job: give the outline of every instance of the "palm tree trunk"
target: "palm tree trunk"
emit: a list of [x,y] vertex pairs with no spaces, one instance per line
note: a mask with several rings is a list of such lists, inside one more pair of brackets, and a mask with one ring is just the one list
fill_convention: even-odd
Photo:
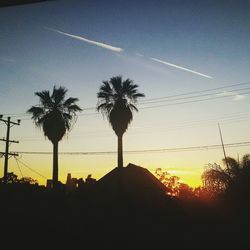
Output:
[[53,145],[53,181],[52,179],[53,183],[53,189],[55,189],[58,185],[57,186],[58,182],[58,142],[54,142]]
[[123,146],[122,139],[123,135],[119,135],[118,138],[118,167],[123,167]]

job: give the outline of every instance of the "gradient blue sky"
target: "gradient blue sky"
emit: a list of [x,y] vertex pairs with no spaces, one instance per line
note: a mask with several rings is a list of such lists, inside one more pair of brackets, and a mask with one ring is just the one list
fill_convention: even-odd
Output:
[[[22,113],[17,118],[24,118],[21,126],[12,128],[12,138],[20,141],[19,145],[12,145],[10,149],[18,151],[50,151],[52,146],[43,136],[42,132],[35,128],[33,123],[23,115],[30,106],[38,103],[38,99],[34,96],[34,92],[62,85],[69,89],[68,95],[80,98],[79,104],[82,108],[95,107],[97,102],[96,93],[102,81],[116,75],[132,78],[139,86],[139,90],[145,93],[147,99],[213,88],[238,83],[250,81],[249,73],[250,65],[250,3],[246,1],[80,1],[66,1],[62,0],[0,9],[0,114]],[[124,138],[124,150],[167,148],[216,144],[220,143],[217,126],[217,122],[221,122],[225,143],[250,141],[249,97],[246,93],[237,97],[231,97],[202,102],[148,109],[142,109],[145,105],[139,105],[140,112],[134,116],[134,120]],[[125,154],[125,164],[132,162],[152,170],[158,167],[173,171],[185,181],[194,185],[199,185],[199,177],[206,163],[220,162],[223,157],[221,149],[204,151],[150,154]],[[109,124],[99,115],[93,115],[94,110],[87,110],[82,113],[72,131],[61,143],[59,151],[116,151],[116,138]],[[60,156],[60,177],[63,182],[68,172],[78,177],[91,173],[98,178],[116,166],[116,155],[102,155],[98,156]],[[51,156],[33,156],[23,155],[22,160],[48,177],[51,176]],[[105,49],[44,28],[46,27],[124,49],[121,53]],[[154,61],[150,58],[155,58],[193,70],[212,77],[208,78]],[[228,154],[234,157],[249,152],[249,147],[228,149]],[[10,170],[18,173],[14,159],[10,163]],[[40,180],[38,176],[24,169],[24,174]],[[5,136],[5,125],[0,124],[0,137]],[[224,90],[228,91],[238,88],[250,87],[246,85]],[[0,146],[3,151],[5,147],[1,142]],[[0,159],[0,165],[3,166],[3,159]]]

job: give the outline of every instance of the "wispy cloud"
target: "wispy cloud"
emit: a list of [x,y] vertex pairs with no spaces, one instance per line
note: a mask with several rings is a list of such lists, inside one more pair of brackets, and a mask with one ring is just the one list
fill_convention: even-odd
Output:
[[140,57],[144,57],[144,55],[140,53],[136,53],[134,54]]
[[223,91],[223,92],[216,94],[216,96],[220,96],[224,97],[228,96],[232,96],[234,101],[240,101],[246,99],[246,96],[241,94],[236,93],[238,92],[228,91]]
[[88,39],[81,36],[79,36],[68,33],[55,29],[50,28],[48,27],[44,27],[44,29],[50,30],[65,36],[73,38],[79,40],[83,41],[90,44],[95,45],[102,48],[116,52],[120,52],[124,51],[124,49],[117,47],[112,46],[108,44]]
[[150,59],[156,62],[166,65],[176,68],[192,73],[198,75],[208,78],[210,78],[211,80],[212,77],[208,75],[192,70],[178,65],[167,62],[156,58],[151,57]]
[[234,96],[238,94],[236,92],[228,91],[224,91],[215,95],[223,97],[226,96],[224,97],[229,96]]
[[240,101],[245,99],[248,98],[244,95],[242,95],[238,94],[234,96],[234,100],[236,101]]
[[167,172],[171,175],[178,175],[176,176],[180,175],[184,175],[182,174],[187,175],[193,175],[195,171],[191,170],[180,169],[178,170],[167,170]]

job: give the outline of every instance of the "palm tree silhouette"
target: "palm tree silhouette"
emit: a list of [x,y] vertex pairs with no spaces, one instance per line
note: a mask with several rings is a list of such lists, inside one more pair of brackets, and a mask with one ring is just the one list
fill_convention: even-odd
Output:
[[45,136],[52,142],[53,146],[53,176],[52,180],[53,184],[53,188],[56,188],[58,183],[58,142],[62,139],[66,132],[70,130],[73,124],[76,120],[76,113],[82,111],[82,110],[79,106],[75,104],[78,100],[78,98],[71,98],[65,99],[68,90],[64,87],[59,87],[57,88],[54,86],[52,94],[47,90],[39,92],[35,92],[35,95],[39,97],[40,101],[40,105],[33,106],[26,112],[32,115],[32,118],[37,126],[42,128]]
[[230,157],[225,158],[227,159],[223,159],[223,163],[228,167],[223,168],[219,165],[215,164],[209,164],[208,168],[203,172],[202,177],[206,187],[210,190],[217,192],[225,192],[225,191],[233,193],[235,192],[238,194],[240,189],[242,192],[247,190],[250,194],[250,187],[249,183],[250,179],[250,155],[248,154],[243,156],[241,161]]
[[98,101],[97,110],[102,112],[103,114],[107,116],[108,120],[110,123],[118,138],[118,167],[123,167],[123,151],[122,138],[129,125],[133,118],[133,110],[138,111],[136,105],[138,98],[146,96],[142,93],[139,93],[137,89],[139,85],[133,84],[133,80],[127,79],[123,81],[121,76],[116,76],[107,81],[103,81],[103,83],[100,87],[98,94],[97,92]]

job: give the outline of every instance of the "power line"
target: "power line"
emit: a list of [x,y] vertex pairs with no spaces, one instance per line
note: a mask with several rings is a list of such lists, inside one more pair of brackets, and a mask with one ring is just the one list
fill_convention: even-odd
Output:
[[[161,123],[160,126],[164,125],[165,126],[159,128],[159,124],[154,124],[150,126],[143,126],[144,129],[155,129],[157,126],[157,130],[164,131],[168,131],[184,129],[208,126],[211,126],[218,123],[219,122],[222,124],[229,124],[241,122],[248,122],[250,119],[250,114],[241,112],[236,112],[238,113],[231,113],[233,114],[228,113],[223,115],[219,117],[215,116],[216,117],[210,117],[209,119],[195,120],[192,121],[186,120],[173,121],[169,120],[166,125],[165,125]],[[79,139],[88,136],[98,136],[98,132],[99,132],[99,136],[110,136],[111,133],[109,133],[104,130],[101,130],[104,132],[98,131],[100,130],[90,132],[86,131],[84,133],[80,134],[71,134],[69,138],[66,139],[71,140],[73,137],[73,139],[77,137]],[[18,138],[22,141],[41,141],[41,137],[35,136],[24,136]],[[130,133],[130,134],[137,133],[141,131],[135,128]]]
[[29,169],[31,171],[35,173],[43,178],[47,180],[48,178],[41,174],[37,171],[33,169],[19,159],[18,160],[15,156],[15,159],[19,162],[25,167]]
[[[198,95],[185,97],[172,99],[168,100],[161,100],[146,102],[140,102],[140,104],[145,104],[143,105],[147,104],[156,103],[167,102],[171,102],[176,101],[189,99],[196,98],[204,97],[206,96],[217,95],[217,96],[221,94],[221,92],[216,92],[218,93],[211,93]],[[227,95],[227,97],[231,97],[237,95],[238,93],[237,94],[233,92],[245,90],[249,90],[250,88],[250,87],[246,87],[248,88],[234,89],[229,91],[229,93],[231,92],[232,94]]]
[[16,157],[15,156],[15,160],[17,164],[19,171],[23,179],[23,175],[20,167]]
[[[200,102],[204,101],[213,100],[224,98],[233,97],[231,96],[218,96],[216,97],[207,98],[203,99],[193,100],[181,102],[173,103],[158,105],[151,106],[145,107],[141,107],[141,109],[148,109],[162,107],[170,106],[174,106],[182,104],[193,103]],[[250,94],[250,92],[246,92],[242,93],[238,93],[238,95],[246,95]]]
[[[250,120],[250,114],[241,112],[237,112],[237,113],[228,114],[223,114],[223,115],[219,117],[215,116],[216,117],[210,117],[209,119],[195,120],[192,121],[186,120],[173,121],[169,120],[166,125],[165,125],[161,123],[160,125],[164,125],[164,127],[159,128],[159,124],[154,124],[150,126],[143,126],[144,129],[155,129],[155,128],[168,131],[173,129],[176,130],[185,128],[189,128],[200,127],[204,125],[209,126],[216,124],[220,121],[220,123],[225,124],[231,124],[237,122],[246,122]],[[66,139],[71,139],[74,137],[80,138],[87,136],[98,136],[98,132],[103,136],[110,136],[110,133],[109,133],[104,130],[96,130],[91,132],[85,131],[85,132],[81,134],[77,134],[71,133],[70,137]],[[24,136],[18,138],[22,141],[40,141],[41,139],[41,135],[40,137],[36,136]],[[137,131],[136,133],[140,132],[135,128],[133,129]],[[106,133],[102,133],[105,131]]]
[[[200,127],[204,127],[213,126],[219,121],[217,120],[213,121],[209,121],[208,119],[208,123],[205,124],[193,123],[181,125],[173,125],[171,126],[158,129],[158,131],[163,131],[161,130],[168,131],[169,131],[194,128]],[[93,133],[89,134],[85,132],[81,134],[72,134],[67,140],[77,139],[81,139],[86,137],[87,136],[89,137],[90,135],[93,139]],[[246,122],[250,121],[250,118],[242,119],[243,118],[236,120],[237,119],[232,120],[232,119],[226,121],[222,120],[221,119],[221,124],[230,124],[237,123]],[[24,138],[20,138],[20,140],[23,142],[36,141],[41,141],[41,137],[22,137]],[[102,137],[110,137],[110,132],[109,134],[108,132],[104,134],[102,132]],[[141,133],[141,131],[133,131],[129,133],[131,134],[129,135]],[[151,127],[146,127],[146,129],[149,129],[154,128],[153,126]],[[203,123],[205,123],[205,120],[203,120]],[[143,131],[145,133],[150,133],[148,132],[147,132]],[[99,136],[95,134],[97,138]]]
[[[227,95],[225,96],[218,96],[207,98],[200,99],[196,100],[192,100],[180,102],[170,103],[165,104],[157,105],[142,107],[139,109],[148,109],[162,107],[170,106],[174,106],[184,104],[200,102],[204,101],[215,100],[219,99],[232,97],[234,95]],[[81,117],[79,116],[97,115],[100,113],[96,112],[94,113],[80,114],[77,116]],[[250,94],[250,91],[248,92],[237,93],[237,95],[246,95]],[[25,118],[21,120],[31,120],[31,116],[30,118]],[[195,96],[194,98],[198,98],[199,96]],[[176,98],[174,101],[178,101]],[[149,103],[146,103],[144,103],[145,104],[143,105],[148,104]],[[150,104],[154,102],[150,102],[149,105]],[[178,99],[181,100],[182,98]],[[189,98],[185,98],[188,99],[190,99]],[[157,102],[155,102],[155,103],[159,103]],[[200,96],[201,97],[202,97],[202,95]],[[158,101],[161,102],[163,101]],[[191,98],[193,97],[189,97]]]
[[[179,94],[162,97],[153,98],[144,100],[144,101],[137,103],[140,105],[149,104],[151,103],[162,102],[164,101],[161,99],[166,99],[170,98],[183,96],[207,92],[211,92],[217,90],[230,88],[236,86],[246,85],[250,84],[250,82],[245,82],[241,83],[238,83],[229,85],[225,85],[220,87],[197,91],[188,92]],[[29,114],[25,113],[14,113],[10,114],[2,114],[5,116],[10,115],[14,117],[26,117],[21,120],[29,120],[32,118],[25,118],[29,116],[31,116]],[[217,93],[213,93],[209,94],[205,94],[193,96],[194,97],[177,98],[173,100],[165,100],[168,101],[176,101],[186,99],[197,98],[214,94],[216,94]],[[196,100],[190,101],[190,102],[194,102],[210,100],[215,99],[230,97],[232,97],[232,95],[228,95],[230,96],[222,96],[204,99],[200,100]],[[95,113],[88,113],[84,114],[84,113],[78,115],[78,116],[82,116],[95,115],[100,114],[97,112],[93,112]],[[182,103],[178,103],[168,104],[164,106],[184,104],[189,103],[189,102],[180,102]],[[85,110],[96,110],[96,107],[89,107],[82,109]],[[250,88],[240,88],[242,89],[227,90],[230,91],[237,91],[249,89]],[[143,109],[158,107],[160,106],[150,106],[148,107],[143,107]],[[249,92],[245,92],[247,93],[236,93],[239,94],[249,94]],[[157,101],[155,100],[162,100],[163,101]],[[157,102],[151,102],[153,101]]]
[[[218,144],[214,144],[216,145],[207,145],[197,146],[181,147],[171,148],[153,149],[137,150],[125,151],[123,152],[127,154],[148,153],[171,152],[194,151],[201,150],[220,149],[222,145]],[[118,152],[114,151],[102,151],[96,152],[98,151],[94,152],[59,152],[60,155],[104,155],[115,154]],[[223,145],[228,148],[235,147],[249,146],[250,145],[250,141],[246,142],[242,142],[225,144]],[[40,152],[25,151],[21,152],[17,152],[20,154],[35,155],[50,155],[53,153],[51,152]]]
[[[211,125],[218,122],[219,121],[224,124],[228,124],[234,122],[249,121],[250,117],[250,114],[244,113],[246,114],[231,115],[233,116],[223,117],[212,117],[208,119],[198,120],[188,121],[190,120],[176,121],[169,121],[165,122],[167,123],[166,125],[161,123],[161,125],[164,125],[164,129],[168,130],[170,128],[180,128],[178,127],[184,128],[196,126],[199,126],[205,123]],[[155,126],[149,126],[143,127],[144,129],[147,128],[151,128],[155,129],[156,125],[158,127],[157,123]]]
[[[204,90],[188,92],[174,95],[170,95],[162,97],[159,97],[147,99],[147,101],[158,100],[163,99],[176,97],[181,96],[195,94],[207,92],[223,89],[233,87],[235,86],[246,85],[250,84],[250,82],[242,82],[244,83],[240,83],[229,85],[225,85],[220,87],[208,89]],[[145,101],[146,103],[146,100]]]

